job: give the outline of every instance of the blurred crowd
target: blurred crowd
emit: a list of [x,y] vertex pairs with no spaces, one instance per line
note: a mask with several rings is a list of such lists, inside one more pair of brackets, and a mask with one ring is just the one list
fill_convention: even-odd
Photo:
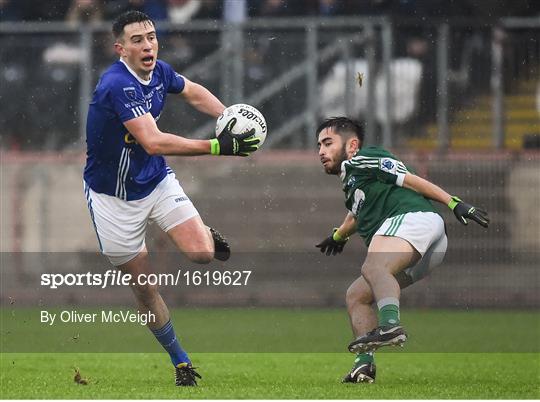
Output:
[[[450,90],[454,98],[466,99],[488,90],[490,83],[490,54],[482,50],[490,49],[491,33],[486,21],[509,15],[538,15],[540,0],[232,0],[0,0],[0,21],[66,21],[76,28],[82,25],[110,21],[125,10],[140,10],[156,21],[168,21],[179,24],[193,20],[241,21],[247,18],[310,16],[392,15],[397,30],[394,39],[391,72],[397,76],[392,80],[406,101],[394,102],[401,106],[394,120],[415,126],[407,132],[422,134],[415,128],[435,119],[437,90],[436,63],[437,21],[442,17],[466,16],[475,18],[470,24],[451,33]],[[115,59],[109,29],[93,31],[91,45],[83,45],[79,31],[75,30],[63,33],[47,32],[32,35],[4,34],[1,41],[0,94],[1,125],[10,129],[0,139],[0,148],[57,150],[77,146],[78,141],[81,70],[90,71],[93,86],[100,74]],[[305,60],[305,31],[248,28],[242,38],[243,94],[253,94],[271,81]],[[177,70],[201,82],[218,95],[223,89],[220,60],[205,57],[215,54],[223,42],[218,29],[201,32],[187,30],[178,35],[174,29],[160,31],[160,56]],[[319,64],[318,72],[324,109],[333,110],[328,103],[334,99],[341,109],[332,113],[343,114],[345,64],[340,55]],[[274,102],[272,97],[262,106],[269,121],[278,120],[292,110],[303,110],[306,97],[305,80],[299,78],[279,92],[280,102]],[[187,131],[200,127],[200,117],[182,108],[182,126]],[[378,55],[373,78],[377,92],[384,93],[383,81],[376,78],[382,71],[380,46],[375,46]],[[331,46],[342,34],[341,30],[327,30],[320,38],[320,47]],[[351,48],[357,71],[367,71],[361,45]],[[354,115],[361,115],[367,99],[355,99]],[[170,113],[160,122],[173,128],[178,117]],[[530,43],[533,47],[538,42],[522,40],[519,45]],[[83,63],[89,53],[91,62],[88,67]],[[409,24],[407,17],[413,17],[415,22]],[[24,94],[15,98],[10,94]],[[356,91],[358,96],[366,91]]]
[[142,10],[157,21],[166,20],[178,23],[182,23],[192,19],[212,19],[219,20],[237,11],[240,4],[244,17],[328,16],[343,15],[375,15],[388,14],[396,16],[426,16],[441,17],[464,16],[483,18],[496,18],[511,15],[525,15],[538,14],[540,1],[536,0],[364,0],[52,0],[48,1],[30,0],[0,0],[0,21],[39,21],[64,20],[75,22],[110,21],[121,12],[130,9]]

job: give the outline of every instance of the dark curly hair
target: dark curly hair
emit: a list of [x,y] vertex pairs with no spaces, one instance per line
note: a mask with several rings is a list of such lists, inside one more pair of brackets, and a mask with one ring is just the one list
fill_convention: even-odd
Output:
[[125,26],[130,24],[139,22],[144,23],[149,23],[155,27],[154,21],[147,15],[139,11],[132,10],[123,13],[120,15],[113,21],[112,30],[114,37],[118,39],[123,33]]
[[332,117],[327,119],[322,123],[319,126],[316,131],[316,138],[318,138],[320,132],[327,128],[331,128],[334,132],[341,135],[350,136],[356,136],[362,145],[364,138],[364,130],[360,123],[354,120],[350,119],[346,117]]

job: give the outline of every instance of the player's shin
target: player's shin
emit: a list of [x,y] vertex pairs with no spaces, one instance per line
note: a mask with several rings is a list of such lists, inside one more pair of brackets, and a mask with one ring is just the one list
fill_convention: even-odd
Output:
[[186,352],[182,348],[177,338],[172,324],[170,320],[161,328],[156,330],[152,330],[152,332],[156,338],[168,353],[174,366],[176,367],[180,364],[184,363],[191,364],[191,362]]

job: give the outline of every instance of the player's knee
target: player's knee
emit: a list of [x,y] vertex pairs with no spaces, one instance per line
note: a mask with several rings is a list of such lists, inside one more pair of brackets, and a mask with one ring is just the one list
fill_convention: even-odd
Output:
[[366,261],[363,265],[361,269],[362,276],[365,278],[368,283],[370,283],[373,279],[377,273],[377,266]]
[[133,290],[137,299],[145,305],[151,305],[155,299],[159,294],[157,285],[143,284],[145,285],[138,285],[133,287]]
[[187,255],[190,261],[199,264],[207,264],[211,262],[213,260],[214,256],[214,251],[213,249],[209,250],[199,251],[195,252],[187,253]]
[[346,304],[348,309],[352,309],[354,305],[359,304],[371,304],[373,301],[372,295],[370,289],[367,287],[359,286],[354,283],[347,289],[346,296]]

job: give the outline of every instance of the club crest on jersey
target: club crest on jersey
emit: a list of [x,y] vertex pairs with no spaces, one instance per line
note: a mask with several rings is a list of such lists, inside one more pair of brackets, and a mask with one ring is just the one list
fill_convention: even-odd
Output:
[[380,161],[380,169],[387,172],[395,174],[397,169],[397,165],[395,161],[389,158],[382,158]]
[[136,100],[136,91],[135,87],[131,86],[132,87],[124,87],[123,90],[126,97],[130,100]]

